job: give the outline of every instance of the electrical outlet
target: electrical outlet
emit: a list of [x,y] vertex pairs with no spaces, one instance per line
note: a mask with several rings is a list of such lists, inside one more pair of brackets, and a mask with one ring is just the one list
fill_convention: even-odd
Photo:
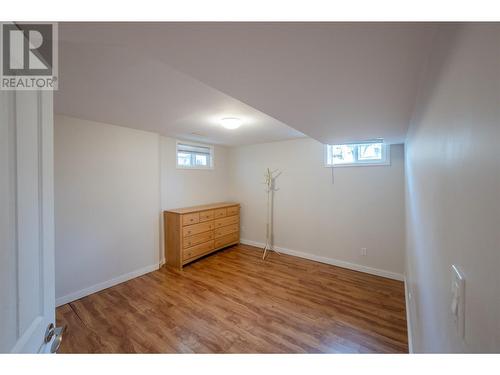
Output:
[[363,256],[367,256],[367,248],[361,248],[361,250],[360,254]]

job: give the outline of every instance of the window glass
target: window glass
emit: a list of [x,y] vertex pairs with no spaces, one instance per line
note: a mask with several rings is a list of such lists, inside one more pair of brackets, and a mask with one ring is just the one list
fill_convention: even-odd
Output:
[[177,153],[178,161],[178,165],[185,166],[189,166],[191,163],[191,155],[188,153],[183,152],[179,152]]
[[211,146],[192,143],[182,142],[177,142],[177,147],[176,151],[177,155],[177,167],[184,168],[213,168],[213,147]]
[[345,166],[370,165],[385,165],[389,164],[389,153],[388,146],[381,142],[363,142],[365,143],[353,144],[325,145],[326,152],[325,156],[326,166]]
[[382,143],[374,143],[370,144],[364,144],[358,145],[358,159],[361,160],[381,160],[382,158]]
[[353,145],[336,145],[332,146],[332,158],[333,164],[353,163],[355,160],[355,146]]
[[195,154],[195,165],[199,165],[206,166],[208,165],[208,155],[200,154]]

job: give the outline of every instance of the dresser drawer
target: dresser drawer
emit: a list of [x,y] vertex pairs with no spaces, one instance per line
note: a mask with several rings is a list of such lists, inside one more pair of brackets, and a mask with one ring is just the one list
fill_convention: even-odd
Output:
[[215,219],[219,218],[226,217],[226,208],[220,208],[222,209],[218,209],[214,210],[214,215]]
[[209,252],[214,249],[214,242],[213,240],[211,241],[205,242],[183,250],[183,259],[184,261],[189,259],[206,253]]
[[215,227],[216,229],[221,227],[233,224],[235,224],[239,223],[239,216],[228,216],[230,217],[220,218],[222,219],[217,219],[214,221]]
[[214,239],[214,232],[212,231],[209,231],[201,233],[192,236],[184,237],[183,242],[183,248],[188,248],[201,243],[209,241]]
[[218,228],[215,231],[215,237],[216,239],[223,236],[233,233],[240,231],[239,230],[239,224],[233,224],[231,225],[230,225]]
[[202,222],[203,222],[215,219],[214,218],[214,211],[212,210],[208,211],[203,211],[199,213],[199,221]]
[[236,202],[222,202],[197,206],[173,209],[163,212],[164,220],[164,241],[165,257],[167,265],[181,270],[185,265],[222,248],[238,243],[240,239],[240,204]]
[[240,233],[236,232],[228,235],[226,235],[216,239],[215,242],[215,248],[219,248],[224,246],[228,244],[234,243],[238,241],[239,241],[239,234]]
[[199,213],[190,213],[192,214],[188,214],[182,215],[182,224],[183,226],[195,224],[200,222],[200,220]]
[[183,236],[184,237],[190,236],[201,233],[209,231],[214,229],[214,225],[212,220],[207,222],[192,225],[186,226],[182,228]]
[[232,207],[228,207],[227,210],[227,216],[239,215],[239,206],[234,206]]

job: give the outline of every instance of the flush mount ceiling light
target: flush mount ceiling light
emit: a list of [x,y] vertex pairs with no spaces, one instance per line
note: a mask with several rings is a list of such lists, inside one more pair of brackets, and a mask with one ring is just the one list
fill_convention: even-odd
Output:
[[226,117],[228,118],[222,118],[220,121],[220,123],[224,128],[233,130],[239,128],[242,124],[242,120],[238,118],[230,117]]

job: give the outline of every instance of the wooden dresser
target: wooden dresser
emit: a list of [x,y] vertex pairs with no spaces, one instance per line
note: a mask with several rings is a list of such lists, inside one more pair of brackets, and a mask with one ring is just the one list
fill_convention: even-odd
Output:
[[203,256],[225,247],[239,243],[239,222],[240,205],[238,203],[226,202],[164,211],[165,254],[167,265],[176,267],[182,269],[183,266]]

